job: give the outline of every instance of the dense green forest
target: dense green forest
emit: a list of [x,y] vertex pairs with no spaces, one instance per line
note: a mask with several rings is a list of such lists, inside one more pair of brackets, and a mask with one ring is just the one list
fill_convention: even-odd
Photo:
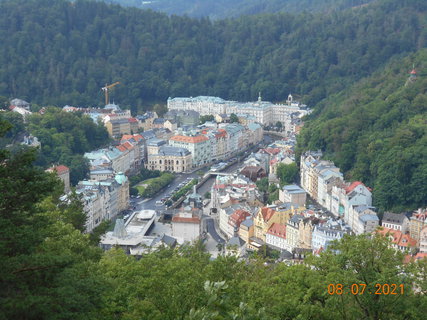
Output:
[[[41,148],[37,153],[35,164],[43,169],[53,165],[62,164],[70,167],[70,180],[73,185],[86,178],[89,171],[88,161],[83,156],[84,153],[108,145],[110,141],[107,130],[102,124],[95,124],[90,117],[81,113],[67,113],[58,108],[51,107],[46,109],[45,114],[34,113],[26,118],[26,123],[20,114],[12,112],[5,112],[0,113],[0,118],[9,122],[13,127],[2,137],[0,137],[0,148],[5,148],[6,145],[16,143],[21,140],[24,134],[30,134],[38,138],[41,144]],[[19,150],[19,145],[12,146],[12,152]]]
[[231,0],[158,0],[152,1],[130,0],[103,0],[108,3],[116,3],[125,6],[131,6],[144,9],[150,9],[167,13],[167,14],[186,15],[190,17],[208,17],[212,19],[221,19],[225,18],[264,13],[272,13],[281,12],[296,13],[305,11],[310,12],[329,12],[335,10],[340,10],[365,4],[374,0]]
[[255,99],[260,90],[265,100],[282,101],[290,92],[302,96],[304,102],[312,106],[330,94],[338,92],[355,81],[370,74],[394,56],[412,52],[425,45],[426,28],[422,28],[427,4],[422,0],[382,0],[361,8],[322,14],[303,13],[299,15],[284,14],[268,14],[213,22],[208,19],[193,19],[128,8],[81,0],[70,2],[60,0],[0,1],[0,95],[22,98],[36,104],[73,105],[101,105],[104,98],[100,89],[105,83],[121,82],[112,93],[112,99],[124,106],[140,106],[153,101],[164,101],[170,96],[214,95],[242,101]]
[[89,172],[88,160],[82,156],[85,153],[108,145],[110,141],[106,128],[102,124],[95,124],[90,117],[81,113],[71,113],[63,112],[60,108],[47,108],[45,114],[41,115],[37,113],[33,113],[28,119],[28,132],[37,137],[41,143],[41,149],[39,153],[35,164],[45,168],[53,164],[64,164],[70,168],[70,182],[74,185],[86,178]]
[[[82,206],[60,201],[61,185],[56,177],[32,166],[35,156],[34,149],[12,154],[2,149],[0,153],[0,260],[0,319],[122,319],[129,320],[144,319],[157,320],[248,319],[424,319],[427,306],[427,260],[403,265],[403,254],[392,249],[386,239],[381,237],[346,237],[339,243],[332,245],[318,257],[308,258],[307,264],[288,266],[284,263],[272,264],[257,255],[248,263],[231,256],[221,256],[213,261],[204,251],[201,243],[176,249],[162,249],[136,259],[117,249],[104,253],[90,242],[90,238],[74,227],[81,226]],[[398,284],[395,294],[374,294],[377,284]],[[10,125],[0,119],[0,134],[4,135]],[[340,290],[338,284],[344,285],[344,294]],[[367,285],[362,294],[362,283]],[[349,293],[352,288],[358,295]]]
[[[393,209],[397,211],[427,206],[427,187],[425,183],[427,176],[427,49],[404,59],[395,59],[384,68],[338,95],[331,96],[322,103],[310,121],[306,123],[299,140],[299,148],[304,149],[321,149],[345,172],[347,177],[352,180],[360,179],[373,188],[374,204],[383,210]],[[408,79],[413,64],[418,71],[416,78]]]

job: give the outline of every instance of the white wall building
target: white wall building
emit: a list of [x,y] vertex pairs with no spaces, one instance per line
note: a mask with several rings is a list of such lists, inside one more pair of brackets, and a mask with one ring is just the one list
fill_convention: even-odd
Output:
[[181,212],[172,218],[172,236],[185,242],[192,242],[199,239],[201,232],[200,227],[201,229],[200,218],[194,215],[190,212]]

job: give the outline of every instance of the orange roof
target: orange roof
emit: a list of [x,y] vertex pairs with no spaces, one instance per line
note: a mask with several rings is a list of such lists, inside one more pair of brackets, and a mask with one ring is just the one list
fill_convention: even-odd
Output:
[[405,255],[404,259],[404,263],[406,264],[412,262],[419,261],[417,260],[427,259],[427,253],[423,253],[419,252],[414,256],[409,255]]
[[68,172],[69,172],[69,168],[63,165],[59,165],[57,166],[52,167],[48,169],[47,170],[47,171],[52,172],[56,171],[58,174],[62,174]]
[[128,149],[122,145],[120,145],[116,147],[119,151],[124,152]]
[[142,135],[138,134],[134,134],[134,139],[137,141],[144,140],[144,137]]
[[276,212],[274,209],[266,207],[262,208],[261,209],[261,213],[263,217],[264,221],[269,221],[271,218]]
[[362,185],[366,187],[369,191],[372,191],[372,189],[368,187],[367,187],[361,182],[359,181],[355,181],[351,183],[350,186],[348,186],[345,190],[347,194],[353,191],[357,186]]
[[286,225],[277,223],[273,223],[267,232],[269,234],[280,237],[284,239],[286,239]]
[[215,132],[215,137],[217,138],[226,137],[227,135],[226,131],[223,129],[219,129],[218,131],[220,132],[216,133]]
[[197,217],[185,217],[175,216],[172,218],[172,222],[179,223],[191,223],[198,224],[200,223],[200,219]]
[[127,142],[122,143],[122,147],[123,145],[126,149],[130,150],[134,148],[134,147],[130,142],[126,141]]
[[192,143],[198,143],[203,142],[209,140],[206,136],[201,135],[195,136],[186,136],[179,135],[171,137],[170,140],[181,142]]
[[135,137],[132,135],[126,135],[126,134],[122,136],[121,141],[125,140],[129,140]]
[[238,226],[240,226],[240,223],[247,217],[251,215],[246,211],[241,209],[237,209],[237,210],[233,212],[229,219],[229,222],[232,222]]
[[415,247],[417,242],[407,234],[402,234],[402,232],[401,231],[382,227],[376,230],[377,233],[382,235],[391,237],[392,243],[400,247]]

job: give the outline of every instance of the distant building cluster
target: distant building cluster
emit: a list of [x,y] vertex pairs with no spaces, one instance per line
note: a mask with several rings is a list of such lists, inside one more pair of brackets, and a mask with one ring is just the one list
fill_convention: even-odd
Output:
[[293,116],[299,118],[310,113],[310,111],[307,106],[293,100],[292,95],[289,95],[285,104],[275,104],[262,100],[260,95],[257,102],[244,102],[228,101],[218,97],[202,96],[186,98],[182,97],[170,98],[167,101],[168,110],[195,111],[202,115],[215,115],[218,122],[224,122],[230,114],[237,114],[241,119],[241,121],[246,123],[257,122],[263,125],[273,125],[280,121],[290,128]]

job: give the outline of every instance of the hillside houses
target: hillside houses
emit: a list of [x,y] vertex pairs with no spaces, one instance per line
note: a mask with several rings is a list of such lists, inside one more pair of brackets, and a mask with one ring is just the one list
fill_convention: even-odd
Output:
[[301,155],[300,169],[301,185],[312,198],[334,215],[343,219],[352,229],[357,234],[373,231],[380,222],[376,214],[372,209],[372,190],[359,181],[348,183],[344,181],[342,174],[332,161],[321,160],[322,154],[320,151],[309,151]]

